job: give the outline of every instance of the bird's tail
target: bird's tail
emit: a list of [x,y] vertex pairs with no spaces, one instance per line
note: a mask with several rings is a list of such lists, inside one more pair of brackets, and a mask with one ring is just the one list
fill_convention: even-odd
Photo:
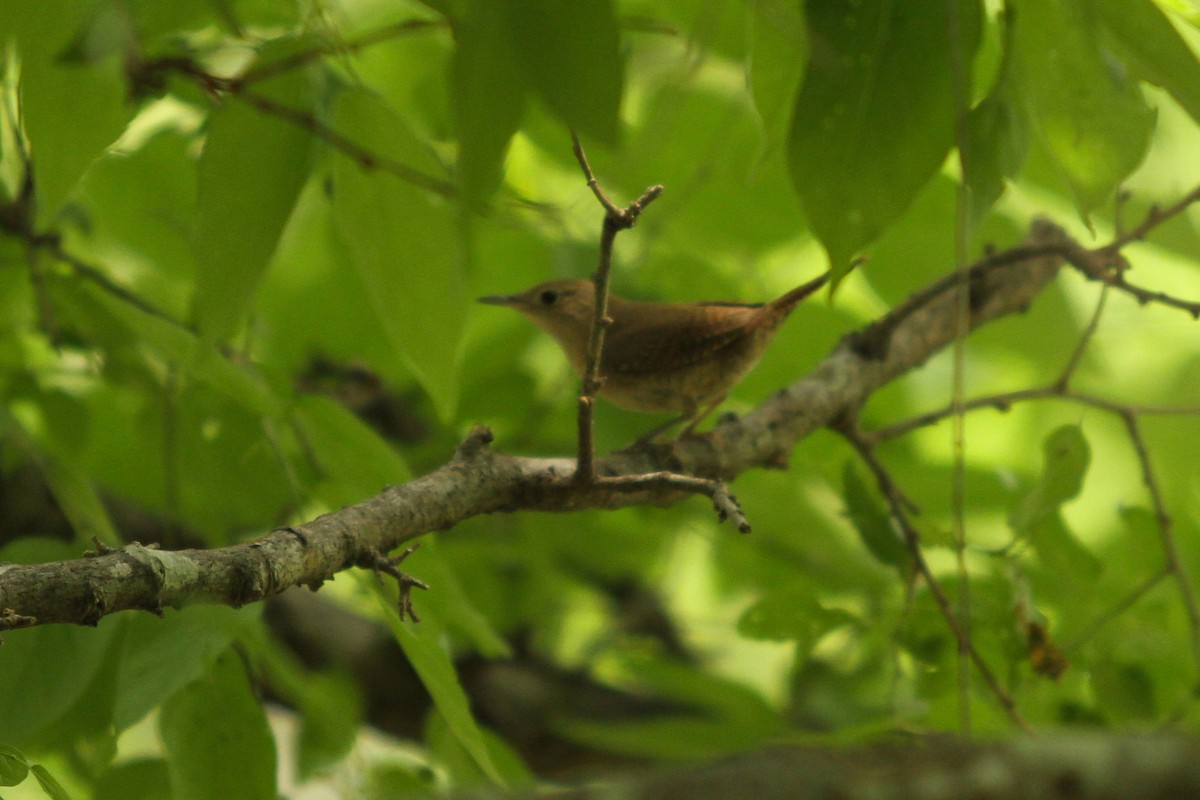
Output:
[[797,287],[771,302],[770,305],[779,310],[790,312],[795,305],[824,286],[830,280],[831,272],[827,272],[822,275],[808,282]]

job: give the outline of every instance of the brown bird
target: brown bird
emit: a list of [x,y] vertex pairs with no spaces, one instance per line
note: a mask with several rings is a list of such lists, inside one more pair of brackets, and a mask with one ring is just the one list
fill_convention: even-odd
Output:
[[[827,273],[765,304],[706,302],[692,304],[631,301],[609,294],[608,315],[612,321],[606,332],[599,371],[603,382],[598,394],[619,407],[648,412],[675,412],[679,416],[645,434],[639,441],[645,441],[681,421],[689,422],[681,435],[686,436],[710,413],[758,362],[778,328],[799,302],[823,286],[830,279]],[[551,335],[562,348],[576,373],[583,375],[594,310],[594,284],[588,280],[560,280],[543,283],[517,295],[479,297],[479,302],[514,308]]]

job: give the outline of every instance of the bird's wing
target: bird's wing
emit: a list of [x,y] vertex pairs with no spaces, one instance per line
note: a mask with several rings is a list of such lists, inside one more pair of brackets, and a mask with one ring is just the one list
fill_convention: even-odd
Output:
[[617,318],[607,331],[602,359],[602,374],[636,376],[636,375],[673,372],[698,363],[743,340],[748,334],[746,325],[753,320],[759,306],[728,304],[704,304],[700,305],[675,305],[660,307],[654,315],[648,315],[632,320]]

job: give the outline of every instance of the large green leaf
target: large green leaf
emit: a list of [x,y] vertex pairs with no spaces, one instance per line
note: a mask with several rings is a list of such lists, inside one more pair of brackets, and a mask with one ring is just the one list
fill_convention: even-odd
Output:
[[624,81],[619,46],[618,25],[612,0],[589,0],[583,3],[566,3],[559,0],[522,0],[506,4],[510,33],[527,81],[556,116],[568,126],[610,145],[615,144],[619,130],[619,109]]
[[[457,360],[468,304],[464,273],[464,250],[455,205],[382,170],[366,171],[346,157],[338,157],[335,166],[334,212],[336,224],[369,290],[367,301],[384,325],[396,353],[426,389],[443,419],[450,418],[457,401]],[[339,99],[335,122],[339,130],[355,131],[359,142],[372,152],[433,174],[438,166],[400,118],[367,91],[351,88]]]
[[218,655],[227,649],[239,626],[259,612],[256,608],[240,611],[218,606],[197,606],[183,611],[168,611],[163,618],[139,615],[129,617],[118,670],[117,692],[112,721],[118,731],[135,724],[148,712],[184,686],[208,672]]
[[177,800],[273,800],[277,797],[275,744],[260,702],[251,689],[243,662],[231,649],[217,660],[208,673],[180,690],[163,705],[159,719],[159,729],[167,756],[173,796]]
[[1154,127],[1155,115],[1147,105],[1134,77],[1099,44],[1098,32],[1083,0],[1013,0],[1013,38],[1016,90],[1024,100],[1032,126],[1072,190],[1081,213],[1087,214],[1104,202],[1143,159]]
[[[196,320],[201,332],[212,340],[224,340],[234,331],[252,305],[258,284],[266,269],[307,175],[311,140],[307,130],[231,96],[211,113],[205,145],[198,166],[197,199],[198,227],[196,243],[198,267],[194,302]],[[304,114],[312,107],[311,90],[302,72],[293,71],[280,78],[253,84],[252,90],[266,95],[270,101]]]
[[525,85],[517,66],[507,31],[504,26],[503,5],[490,0],[476,0],[470,7],[470,15],[460,21],[456,29],[456,46],[450,68],[451,97],[459,144],[458,171],[459,185],[468,201],[478,204],[486,201],[502,180],[505,155],[512,137],[519,127],[525,96]]
[[343,406],[325,397],[310,395],[299,398],[296,410],[313,455],[325,476],[325,482],[317,493],[333,506],[349,505],[389,485],[403,483],[410,478],[409,469],[399,454],[374,431]]
[[[839,275],[848,270],[853,254],[876,238],[886,226],[898,218],[941,165],[954,140],[955,104],[955,71],[968,69],[980,37],[980,9],[976,0],[959,3],[957,15],[951,15],[945,2],[907,3],[884,0],[829,0],[806,6],[814,54],[795,102],[789,145],[789,164],[793,182],[812,226],[828,252],[833,270]],[[962,86],[971,86],[967,74],[959,75]],[[953,21],[958,20],[957,35],[950,35]],[[952,54],[954,45],[960,49],[958,60]]]
[[415,624],[400,621],[394,610],[394,603],[387,602],[385,595],[394,593],[379,592],[380,601],[385,607],[386,618],[396,638],[451,731],[486,776],[498,786],[504,786],[506,781],[492,760],[484,735],[471,712],[469,701],[458,678],[454,665],[439,641],[439,628],[429,620]]

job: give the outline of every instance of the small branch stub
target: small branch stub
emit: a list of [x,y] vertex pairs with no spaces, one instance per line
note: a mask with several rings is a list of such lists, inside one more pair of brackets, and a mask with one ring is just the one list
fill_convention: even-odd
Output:
[[430,588],[426,583],[398,569],[399,565],[412,553],[420,547],[419,542],[408,547],[396,556],[386,556],[376,551],[371,551],[359,565],[371,568],[378,578],[381,573],[390,576],[396,580],[399,592],[398,607],[398,614],[401,621],[410,619],[414,622],[420,621],[412,604],[411,591],[414,587],[426,590]]

